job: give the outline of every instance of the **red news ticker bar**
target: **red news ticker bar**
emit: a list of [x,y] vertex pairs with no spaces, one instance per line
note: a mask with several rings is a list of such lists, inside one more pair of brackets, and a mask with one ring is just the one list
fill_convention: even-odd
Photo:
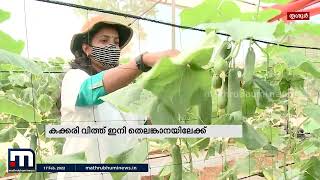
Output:
[[287,12],[287,20],[310,20],[310,12]]

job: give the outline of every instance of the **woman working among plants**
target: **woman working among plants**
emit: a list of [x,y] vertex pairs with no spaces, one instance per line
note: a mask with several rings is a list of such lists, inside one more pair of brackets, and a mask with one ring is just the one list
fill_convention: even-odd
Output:
[[[71,62],[71,68],[64,76],[61,89],[61,120],[62,124],[73,124],[83,125],[102,122],[114,125],[133,124],[144,124],[145,117],[141,116],[123,113],[107,102],[103,102],[100,98],[126,86],[142,73],[147,71],[163,57],[167,56],[172,57],[177,55],[179,51],[171,50],[153,53],[144,53],[126,63],[128,64],[119,65],[120,52],[128,43],[132,37],[134,31],[129,27],[115,22],[111,22],[100,16],[91,19],[83,25],[82,32],[73,36],[71,43],[71,50],[75,57],[75,60]],[[130,137],[123,138],[117,137],[106,137],[98,138],[67,138],[63,148],[63,154],[66,155],[84,151],[88,163],[104,163],[107,157],[118,154],[126,150],[139,141]],[[59,173],[58,178],[64,178],[72,176],[72,179],[108,179],[112,177],[108,174],[95,173],[71,174]],[[130,179],[136,179],[134,174],[125,176]]]

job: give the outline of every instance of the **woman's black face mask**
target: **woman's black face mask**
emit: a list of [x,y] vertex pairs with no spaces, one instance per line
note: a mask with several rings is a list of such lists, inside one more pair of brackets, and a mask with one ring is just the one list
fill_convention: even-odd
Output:
[[91,46],[92,48],[92,52],[91,56],[92,56],[94,60],[100,63],[107,69],[113,68],[118,66],[119,64],[120,52],[120,48],[118,47],[114,44],[110,44],[106,46],[102,48],[102,47]]

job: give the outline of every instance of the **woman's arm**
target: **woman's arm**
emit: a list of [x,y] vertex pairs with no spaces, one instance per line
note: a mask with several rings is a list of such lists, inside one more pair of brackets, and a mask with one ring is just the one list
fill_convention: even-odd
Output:
[[[106,92],[109,93],[113,92],[121,88],[126,86],[131,83],[134,79],[142,73],[137,67],[134,58],[127,63],[127,64],[119,66],[115,68],[110,69],[105,72],[103,78],[103,85]],[[158,62],[162,57],[173,57],[179,54],[179,51],[175,50],[166,50],[168,51],[164,51],[153,53],[145,53],[143,56],[143,62],[145,65],[152,66]]]
[[[100,97],[104,96],[121,88],[126,86],[131,83],[134,79],[142,73],[137,67],[135,59],[131,59],[129,63],[104,71],[94,75],[82,82],[76,101],[76,106],[80,106],[80,107],[96,105],[103,103],[103,100],[100,99]],[[170,50],[154,53],[147,53],[143,55],[143,63],[148,66],[152,66],[156,63],[163,57],[171,57],[175,56],[180,53],[175,50]]]

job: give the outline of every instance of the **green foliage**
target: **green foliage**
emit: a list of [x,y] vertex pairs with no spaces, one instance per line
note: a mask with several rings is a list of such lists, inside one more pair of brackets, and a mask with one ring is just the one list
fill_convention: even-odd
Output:
[[[105,163],[109,163],[111,164],[115,163],[118,164],[122,164],[135,163],[135,164],[139,163],[143,163],[147,157],[148,154],[147,149],[148,151],[147,145],[148,147],[147,141],[142,141],[138,143],[133,147],[115,156],[109,157],[105,160]],[[121,180],[122,177],[126,175],[126,173],[111,173],[112,176],[114,180]]]
[[185,115],[187,108],[194,104],[192,101],[193,96],[203,97],[203,93],[200,92],[208,92],[211,88],[210,80],[211,81],[209,72],[201,69],[193,69],[186,65],[180,65],[174,64],[174,61],[170,59],[164,59],[151,70],[143,79],[144,83],[144,88],[148,90],[161,99],[157,99],[164,105],[172,111],[178,114]]
[[150,114],[153,103],[155,102],[157,98],[149,91],[143,88],[143,84],[140,82],[136,82],[138,83],[131,84],[108,95],[100,98],[103,100],[111,103],[121,110],[125,112],[131,112],[133,113],[146,115]]
[[[317,122],[319,125],[320,123],[320,118],[319,120],[320,114],[320,107],[319,105],[309,104],[311,105],[307,105],[304,109],[305,110],[303,110],[306,115],[307,116],[311,118]],[[319,127],[320,129],[320,126],[318,126]]]
[[30,72],[34,74],[38,74],[42,73],[42,69],[34,62],[22,57],[18,55],[2,49],[0,49],[0,62],[3,64],[11,64],[17,67],[23,68],[26,71]]
[[240,13],[240,9],[235,3],[230,0],[206,0],[202,2],[202,3],[195,7],[182,11],[180,15],[181,19],[181,24],[187,26],[194,26],[205,23],[216,22],[220,22],[230,20],[234,18],[235,17],[239,17]]
[[[234,19],[239,19],[242,21],[254,21],[265,22],[274,17],[280,14],[280,11],[275,9],[268,9],[260,11],[258,15],[257,12],[241,12],[241,11],[237,4],[230,0],[206,0],[202,2],[202,3],[195,7],[183,10],[180,15],[181,24],[187,26],[195,26],[207,23],[213,23],[230,21]],[[246,29],[245,25],[241,27]],[[236,29],[240,31],[242,29]]]
[[305,180],[310,179],[318,179],[320,178],[320,174],[319,170],[320,166],[320,162],[319,158],[315,157],[312,157],[307,161],[306,162],[302,168],[304,171],[305,172],[302,178],[303,179]]
[[6,11],[0,9],[0,23],[6,20],[10,17],[10,13]]
[[12,142],[13,140],[17,135],[17,131],[15,127],[13,126],[11,126],[11,127],[3,129],[0,132],[0,143],[7,142]]
[[[224,32],[230,35],[233,39],[233,40],[237,41],[248,38],[261,39],[275,40],[274,33],[276,32],[277,24],[278,23],[270,23],[258,22],[246,21],[242,21],[238,19],[234,19],[226,22],[216,23],[211,23],[206,26],[207,27],[205,28],[218,30],[220,32]],[[237,29],[237,31],[234,30]],[[240,28],[237,27],[242,27]]]
[[243,142],[246,146],[248,150],[255,150],[261,148],[267,144],[267,140],[264,136],[254,129],[254,127],[246,122],[243,122],[242,126],[243,128],[243,138],[239,141],[243,141]]
[[287,53],[283,53],[280,55],[283,60],[284,61],[285,61],[289,68],[296,69],[298,69],[306,73],[308,73],[312,75],[312,76],[316,78],[320,78],[320,72],[319,68],[315,66],[311,61],[306,58],[306,56],[301,53],[297,52],[285,52]]
[[11,52],[13,53],[20,54],[24,48],[24,42],[20,40],[17,41],[12,38],[11,37],[11,36],[2,31],[0,31],[0,49],[6,50]]
[[5,97],[0,97],[0,108],[2,113],[4,113],[12,115],[25,119],[26,121],[33,122],[40,122],[41,120],[41,115],[37,112],[34,109],[31,105],[26,104],[22,104],[22,102],[9,100]]
[[318,36],[320,35],[320,26],[319,24],[305,23],[296,23],[288,27],[292,32],[289,34],[295,35],[299,35],[303,33],[305,33]]
[[[2,49],[13,53],[20,54],[22,51],[24,47],[24,42],[20,40],[14,40],[11,36],[6,33],[2,31],[0,31],[0,49]],[[10,17],[10,13],[6,11],[0,9],[0,23],[6,20]],[[2,59],[0,55],[0,63]]]

